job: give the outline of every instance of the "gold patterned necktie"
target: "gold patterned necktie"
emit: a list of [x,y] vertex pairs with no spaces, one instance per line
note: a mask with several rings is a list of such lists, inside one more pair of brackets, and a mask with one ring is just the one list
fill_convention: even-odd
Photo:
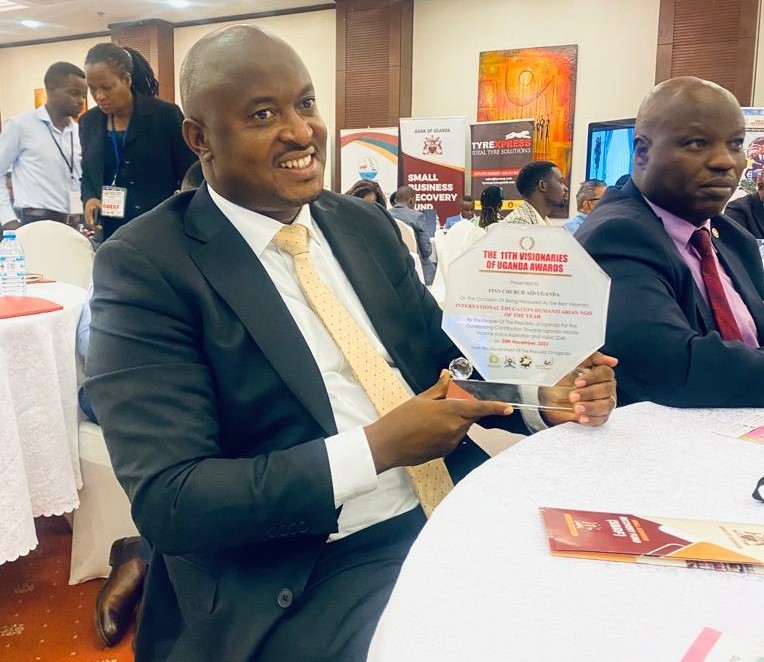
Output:
[[[379,415],[384,415],[411,397],[401,381],[381,355],[377,352],[366,334],[317,273],[310,256],[308,242],[308,232],[305,226],[295,224],[284,226],[273,239],[273,243],[293,257],[299,284],[309,303],[329,333],[349,364],[359,384],[366,393]],[[423,509],[427,517],[454,485],[441,457],[423,464],[406,468]]]

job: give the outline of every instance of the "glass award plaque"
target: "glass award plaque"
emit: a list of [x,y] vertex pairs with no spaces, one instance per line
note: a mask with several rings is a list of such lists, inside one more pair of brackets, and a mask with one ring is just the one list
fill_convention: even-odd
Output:
[[[574,238],[563,228],[498,223],[490,227],[485,235],[452,262],[448,269],[442,326],[469,362],[487,382],[516,385],[553,386],[604,344],[610,279]],[[465,380],[466,367],[457,377]]]

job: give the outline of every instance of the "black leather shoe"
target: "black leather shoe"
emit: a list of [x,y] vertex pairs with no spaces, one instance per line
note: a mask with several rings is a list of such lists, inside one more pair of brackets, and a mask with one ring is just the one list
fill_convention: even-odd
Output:
[[95,623],[98,636],[105,646],[113,646],[119,643],[133,622],[136,607],[142,596],[143,583],[147,570],[147,564],[141,559],[139,551],[141,542],[139,537],[119,539],[113,543],[110,555],[111,573],[97,595],[95,610]]

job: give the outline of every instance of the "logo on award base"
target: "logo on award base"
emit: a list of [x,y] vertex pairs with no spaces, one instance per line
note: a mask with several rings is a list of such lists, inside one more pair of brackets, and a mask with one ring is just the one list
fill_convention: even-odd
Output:
[[535,241],[532,237],[528,236],[520,237],[519,244],[521,249],[525,251],[531,251],[535,246]]

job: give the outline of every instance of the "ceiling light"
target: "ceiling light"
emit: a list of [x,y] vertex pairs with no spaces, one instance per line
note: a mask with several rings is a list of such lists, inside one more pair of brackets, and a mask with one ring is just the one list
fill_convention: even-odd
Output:
[[188,0],[167,0],[167,4],[168,4],[176,8],[182,9],[188,7],[190,3]]
[[20,24],[28,28],[38,28],[42,26],[42,23],[38,21],[32,20],[24,20],[20,21]]

